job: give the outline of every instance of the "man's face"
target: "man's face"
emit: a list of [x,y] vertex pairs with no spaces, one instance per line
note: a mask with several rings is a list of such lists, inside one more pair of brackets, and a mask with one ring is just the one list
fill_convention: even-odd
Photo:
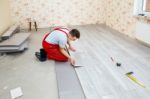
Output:
[[77,38],[73,36],[70,34],[69,35],[69,40],[74,41],[77,39]]

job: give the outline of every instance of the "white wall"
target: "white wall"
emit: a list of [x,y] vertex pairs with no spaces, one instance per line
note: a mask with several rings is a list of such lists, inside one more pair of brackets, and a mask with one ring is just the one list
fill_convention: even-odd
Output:
[[9,0],[0,0],[0,35],[4,32],[9,28],[11,24],[11,20],[10,11]]
[[135,31],[136,35],[135,34],[136,38],[137,39],[145,43],[150,44],[150,24],[139,22],[138,22],[136,26],[136,33]]

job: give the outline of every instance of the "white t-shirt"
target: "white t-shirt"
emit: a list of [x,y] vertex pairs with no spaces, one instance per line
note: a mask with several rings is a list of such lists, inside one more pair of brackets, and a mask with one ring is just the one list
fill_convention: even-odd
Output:
[[69,30],[65,29],[60,29],[62,30],[63,31],[55,30],[50,33],[46,38],[45,41],[51,44],[57,44],[60,46],[58,47],[65,48],[65,46],[67,43],[67,35],[63,32],[61,32],[64,31],[67,33],[69,33]]

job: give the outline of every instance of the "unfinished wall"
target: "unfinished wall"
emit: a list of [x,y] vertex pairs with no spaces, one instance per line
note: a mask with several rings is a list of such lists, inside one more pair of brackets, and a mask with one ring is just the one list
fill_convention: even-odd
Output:
[[105,0],[37,0],[10,0],[11,4],[12,13],[13,19],[16,23],[17,21],[21,23],[22,27],[27,28],[28,26],[27,19],[30,18],[37,20],[39,27],[47,27],[57,25],[55,26],[64,25],[78,25],[89,24],[104,23],[104,13],[103,15],[104,10],[103,3]]
[[11,20],[10,13],[9,1],[7,0],[0,0],[0,35],[5,31],[8,29],[11,24]]
[[106,10],[105,14],[106,12],[106,21],[105,19],[106,25],[107,25],[116,30],[118,30],[118,31],[127,35],[134,38],[135,36],[134,37],[135,33],[135,27],[137,22],[140,21],[148,23],[150,23],[149,21],[143,18],[137,18],[134,16],[133,15],[134,0],[107,0]]

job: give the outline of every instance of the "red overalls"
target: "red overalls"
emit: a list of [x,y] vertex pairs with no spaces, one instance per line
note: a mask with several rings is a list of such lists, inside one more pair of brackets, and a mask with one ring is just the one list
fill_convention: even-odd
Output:
[[[51,44],[46,41],[45,40],[48,35],[50,35],[50,33],[48,33],[44,38],[42,44],[44,50],[46,51],[48,59],[52,59],[58,61],[62,61],[63,62],[68,61],[68,58],[60,52],[60,49],[58,44]],[[66,34],[67,36],[67,33],[61,29],[67,29],[65,28],[56,28],[53,30],[57,30],[61,31],[61,32]]]

